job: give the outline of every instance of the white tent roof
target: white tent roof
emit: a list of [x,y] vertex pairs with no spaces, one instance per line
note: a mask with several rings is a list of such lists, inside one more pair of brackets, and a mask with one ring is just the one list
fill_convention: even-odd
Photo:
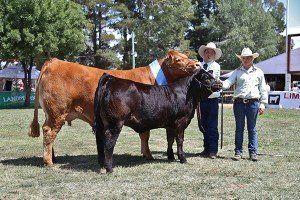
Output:
[[[287,69],[287,54],[285,53],[278,55],[268,59],[260,62],[255,65],[261,68],[265,75],[266,74],[285,74]],[[300,71],[300,48],[296,48],[298,49],[292,49],[291,52],[291,62],[290,69],[293,71]]]
[[[281,54],[255,64],[258,67],[265,73],[263,74],[285,74],[287,70],[287,55],[288,54],[285,53]],[[291,57],[290,69],[293,71],[300,71],[300,48],[296,48],[298,49],[292,49],[291,52]],[[228,78],[233,72],[234,71],[230,72],[221,76],[221,77]]]
[[[19,64],[10,64],[8,67],[2,70],[0,70],[0,78],[10,78],[23,79],[24,77],[24,72],[22,66]],[[37,67],[33,66],[31,73],[31,78],[34,79],[38,79],[38,78],[40,71],[35,68]]]

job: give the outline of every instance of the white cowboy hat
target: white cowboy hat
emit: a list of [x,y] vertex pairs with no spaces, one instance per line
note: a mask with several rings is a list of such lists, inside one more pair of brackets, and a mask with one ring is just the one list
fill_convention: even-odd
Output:
[[237,57],[241,59],[242,57],[246,57],[251,56],[254,58],[256,58],[260,55],[257,53],[252,53],[251,49],[249,48],[244,48],[242,51],[241,55],[238,55],[236,54]]
[[204,51],[207,49],[213,49],[215,52],[216,53],[215,56],[214,60],[216,60],[220,58],[222,54],[222,53],[221,49],[215,47],[217,46],[212,42],[208,43],[205,47],[205,45],[201,45],[199,49],[198,50],[199,55],[203,58],[204,54]]

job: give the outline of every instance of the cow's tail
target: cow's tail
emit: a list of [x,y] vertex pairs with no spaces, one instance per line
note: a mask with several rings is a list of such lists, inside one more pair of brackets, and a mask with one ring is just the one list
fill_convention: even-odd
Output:
[[100,114],[101,110],[101,105],[106,87],[106,85],[110,77],[111,76],[105,73],[104,73],[100,79],[99,82],[98,86],[95,93],[94,102],[94,118],[93,131],[96,137],[97,150],[98,154],[98,162],[100,165],[104,165],[105,155],[104,156],[105,137],[103,121]]
[[39,99],[39,87],[40,81],[42,77],[44,70],[42,69],[39,75],[36,87],[35,99],[34,104],[34,117],[32,122],[31,122],[28,134],[31,137],[39,137],[40,135],[40,126],[38,122],[38,117]]
[[101,100],[103,96],[106,86],[106,84],[110,77],[111,76],[105,73],[100,77],[99,83],[95,93],[94,100],[94,117],[93,130],[94,134],[95,134],[104,128],[103,125],[103,123],[100,114],[100,108]]

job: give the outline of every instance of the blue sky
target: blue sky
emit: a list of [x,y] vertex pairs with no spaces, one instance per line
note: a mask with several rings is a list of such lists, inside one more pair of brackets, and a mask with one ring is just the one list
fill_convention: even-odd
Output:
[[284,3],[286,8],[287,4],[288,1],[289,10],[288,11],[288,26],[291,27],[300,27],[300,1],[298,0],[279,0],[279,1]]

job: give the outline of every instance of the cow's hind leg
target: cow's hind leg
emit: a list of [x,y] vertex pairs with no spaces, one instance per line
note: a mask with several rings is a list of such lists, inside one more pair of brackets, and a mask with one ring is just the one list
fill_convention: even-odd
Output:
[[101,127],[95,127],[95,132],[97,148],[98,156],[98,163],[101,165],[99,166],[104,165],[104,161],[105,157],[104,153],[105,139],[105,133],[102,121],[98,123],[101,123]]
[[109,173],[113,172],[113,151],[118,137],[120,133],[121,129],[117,128],[109,128],[105,130],[105,140],[104,151],[105,161],[106,171]]
[[141,153],[143,154],[143,158],[144,157],[148,160],[152,160],[154,159],[149,148],[149,143],[150,131],[146,131],[148,132],[144,132],[139,134],[141,141]]
[[166,129],[167,137],[168,147],[167,152],[168,160],[170,161],[174,161],[175,159],[173,149],[172,147],[174,142],[175,136],[175,135],[173,130],[169,128]]
[[185,154],[183,150],[184,133],[184,132],[185,131],[178,131],[176,135],[177,151],[178,159],[179,159],[181,163],[186,163],[187,161],[185,157]]
[[54,123],[46,119],[46,120],[43,126],[43,138],[44,154],[43,159],[44,163],[46,166],[50,166],[56,161],[55,159],[53,147],[53,143],[64,122],[62,121],[57,121]]

